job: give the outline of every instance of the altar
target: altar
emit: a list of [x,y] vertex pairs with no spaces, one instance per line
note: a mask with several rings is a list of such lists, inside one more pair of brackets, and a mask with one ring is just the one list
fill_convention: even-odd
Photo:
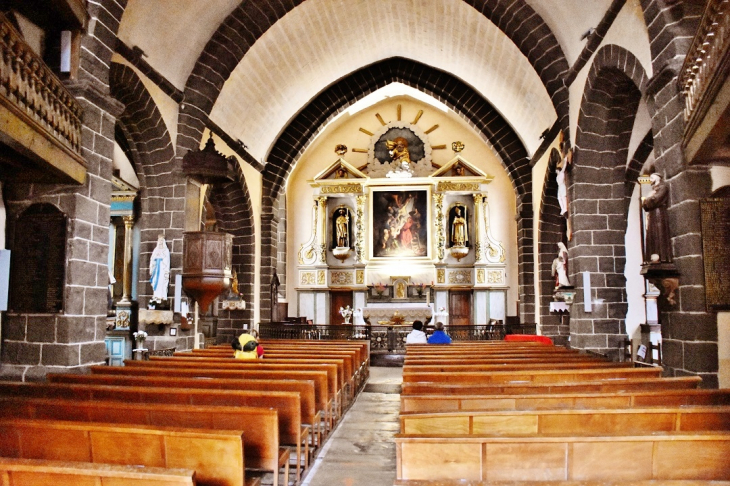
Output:
[[[365,324],[366,317],[371,324],[386,325],[398,325],[397,321],[402,317],[402,325],[406,326],[410,326],[414,320],[419,320],[424,321],[429,318],[432,318],[434,314],[433,304],[415,303],[368,303],[362,310],[362,314],[357,316],[360,320],[355,322],[355,324]],[[393,316],[397,317],[394,322]]]

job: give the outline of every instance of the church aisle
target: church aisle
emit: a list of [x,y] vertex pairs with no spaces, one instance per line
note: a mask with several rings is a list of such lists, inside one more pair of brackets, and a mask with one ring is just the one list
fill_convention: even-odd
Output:
[[304,480],[302,486],[389,486],[393,484],[396,474],[396,460],[393,436],[399,429],[398,418],[400,403],[400,386],[402,382],[402,367],[371,367],[368,384],[344,417],[317,457],[311,471]]

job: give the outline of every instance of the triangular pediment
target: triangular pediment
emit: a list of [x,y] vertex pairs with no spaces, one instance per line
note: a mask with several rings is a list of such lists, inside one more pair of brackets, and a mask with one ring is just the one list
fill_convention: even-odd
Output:
[[432,173],[430,177],[437,178],[450,178],[467,177],[471,178],[476,177],[489,177],[487,174],[470,163],[464,158],[457,154],[454,158],[433,173]]
[[363,179],[367,179],[368,176],[344,159],[340,157],[333,163],[314,177],[313,182],[320,182],[328,180],[336,180],[340,181],[344,180]]

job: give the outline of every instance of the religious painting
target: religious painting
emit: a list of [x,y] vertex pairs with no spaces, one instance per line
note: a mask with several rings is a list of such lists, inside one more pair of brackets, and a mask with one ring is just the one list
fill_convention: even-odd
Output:
[[399,188],[373,189],[371,200],[371,253],[374,258],[428,258],[430,254],[429,233],[429,191],[425,188]]

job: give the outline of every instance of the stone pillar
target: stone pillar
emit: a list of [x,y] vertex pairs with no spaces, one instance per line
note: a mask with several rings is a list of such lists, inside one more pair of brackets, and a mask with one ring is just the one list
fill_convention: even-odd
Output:
[[443,262],[445,255],[446,238],[444,224],[444,215],[443,206],[444,194],[433,194],[434,201],[435,221],[434,223],[435,229],[434,233],[436,238],[437,248],[437,257],[440,262]]

